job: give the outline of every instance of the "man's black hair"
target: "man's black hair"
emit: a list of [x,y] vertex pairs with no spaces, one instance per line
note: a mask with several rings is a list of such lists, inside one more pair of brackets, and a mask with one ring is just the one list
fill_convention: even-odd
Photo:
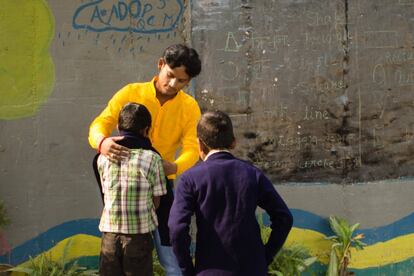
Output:
[[171,67],[173,69],[177,67],[184,66],[187,74],[192,78],[197,76],[201,71],[201,62],[198,54],[194,49],[189,47],[184,44],[176,44],[170,46],[166,48],[163,54],[163,58],[170,68]]
[[197,135],[200,141],[211,150],[214,149],[228,149],[232,148],[233,143],[235,139],[233,131],[232,123],[230,117],[225,113],[221,111],[210,111],[203,114],[200,119],[197,126]]
[[121,110],[119,115],[118,124],[118,129],[121,131],[128,131],[133,132],[138,134],[142,134],[142,131],[147,127],[151,127],[151,115],[147,108],[144,105],[135,103],[127,103]]

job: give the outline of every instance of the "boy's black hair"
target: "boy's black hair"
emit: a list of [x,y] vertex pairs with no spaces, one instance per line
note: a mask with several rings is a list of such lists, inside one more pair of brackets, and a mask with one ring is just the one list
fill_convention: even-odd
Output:
[[124,131],[128,131],[133,132],[138,134],[142,134],[142,131],[147,127],[151,127],[151,115],[147,108],[144,105],[136,103],[127,103],[121,110],[119,115],[118,124],[118,129]]
[[214,149],[228,149],[232,148],[233,143],[235,139],[233,131],[232,123],[230,117],[225,113],[221,111],[210,111],[203,114],[200,119],[197,126],[197,135],[199,140],[206,146],[211,150]]
[[190,48],[184,44],[175,44],[170,46],[165,49],[163,54],[163,58],[170,68],[174,69],[183,65],[187,74],[192,78],[197,76],[201,71],[201,62],[198,53],[192,48]]

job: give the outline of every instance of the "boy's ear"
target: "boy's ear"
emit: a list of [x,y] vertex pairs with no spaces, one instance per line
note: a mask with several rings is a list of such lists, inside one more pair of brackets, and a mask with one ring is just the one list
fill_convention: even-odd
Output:
[[199,154],[202,160],[204,160],[206,156],[210,150],[198,137],[197,140],[197,141],[199,145]]
[[144,127],[146,128],[140,130],[139,133],[141,135],[145,137],[149,137],[149,133],[150,127],[146,126],[148,127]]

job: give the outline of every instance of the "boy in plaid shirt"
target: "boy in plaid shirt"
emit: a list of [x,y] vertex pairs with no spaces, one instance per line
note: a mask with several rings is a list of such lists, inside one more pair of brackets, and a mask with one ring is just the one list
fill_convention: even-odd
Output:
[[158,223],[155,210],[159,204],[159,196],[166,194],[166,178],[164,174],[161,157],[152,147],[148,137],[149,129],[151,125],[151,116],[148,110],[144,105],[129,103],[123,107],[120,113],[118,123],[118,131],[125,138],[117,143],[131,149],[129,157],[119,162],[113,162],[103,155],[99,156],[97,163],[102,185],[102,190],[104,197],[104,207],[99,227],[102,234],[102,238],[99,275],[133,275],[148,276],[153,275],[152,256],[153,242],[151,232],[157,228]]

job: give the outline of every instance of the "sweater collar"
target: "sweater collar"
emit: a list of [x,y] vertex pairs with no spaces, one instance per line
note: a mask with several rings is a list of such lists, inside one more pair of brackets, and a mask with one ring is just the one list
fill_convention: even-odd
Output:
[[123,131],[121,130],[119,135],[124,137],[125,138],[119,141],[118,140],[118,144],[125,146],[129,148],[136,148],[151,149],[152,147],[150,140],[148,138],[136,133],[128,131]]
[[231,151],[225,150],[214,150],[213,152],[211,151],[208,153],[204,161],[207,161],[217,159],[232,159],[235,157],[229,152]]

